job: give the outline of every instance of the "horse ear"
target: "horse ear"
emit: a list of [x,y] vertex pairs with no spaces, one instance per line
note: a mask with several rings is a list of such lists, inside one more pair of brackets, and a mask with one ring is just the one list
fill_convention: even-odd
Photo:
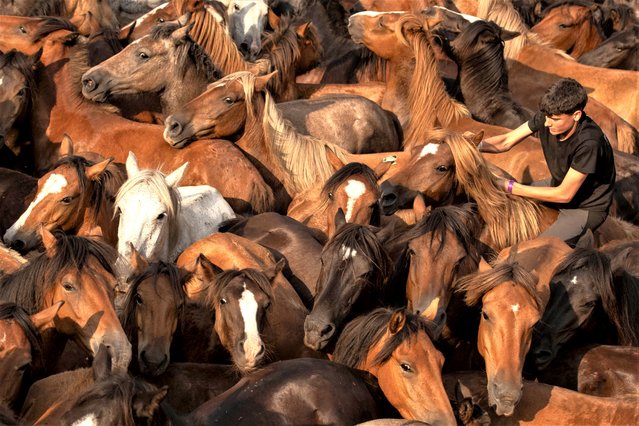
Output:
[[373,171],[378,180],[382,178],[394,163],[391,161],[381,161],[375,168]]
[[518,32],[514,31],[510,31],[502,28],[500,33],[500,37],[502,41],[507,41],[511,40],[520,35],[522,35]]
[[95,356],[92,363],[92,368],[94,380],[97,382],[105,380],[111,375],[112,369],[112,362],[111,355],[108,349],[105,345],[101,343]]
[[148,268],[149,264],[147,260],[139,254],[137,250],[131,242],[129,242],[129,247],[131,251],[129,262],[131,266],[131,274],[140,274]]
[[268,74],[257,76],[255,78],[255,91],[258,92],[264,91],[269,81],[278,71],[276,70]]
[[335,152],[326,145],[324,145],[324,146],[326,153],[327,158],[331,166],[334,170],[335,172],[345,166],[345,164],[335,153]]
[[280,25],[281,18],[270,8],[268,10],[268,22],[270,27],[274,30],[275,30],[279,29]]
[[176,30],[171,33],[171,38],[176,45],[181,44],[186,37],[188,37],[188,34],[194,24],[192,22],[191,24],[177,28]]
[[593,232],[589,229],[577,240],[576,247],[584,248],[586,249],[591,248],[595,248],[595,240]]
[[344,212],[340,206],[337,211],[335,215],[334,221],[335,229],[336,232],[347,223]]
[[42,332],[44,328],[50,323],[57,314],[59,310],[64,303],[63,300],[55,303],[51,306],[45,309],[30,316],[30,318],[36,329]]
[[38,62],[39,62],[43,52],[43,48],[40,48],[37,52],[30,57],[31,61],[31,68],[34,69],[35,69],[36,66]]
[[54,257],[57,252],[57,240],[55,236],[47,229],[43,225],[40,229],[41,238],[44,246],[47,257],[51,258]]
[[590,8],[593,18],[594,21],[601,26],[603,24],[604,18],[604,13],[600,5],[596,4],[592,4]]
[[536,2],[533,9],[533,12],[535,16],[540,17],[542,16],[542,13],[543,5],[541,1],[537,2]]
[[406,320],[405,308],[401,308],[394,311],[389,321],[388,326],[388,330],[391,335],[396,334],[402,330],[405,324]]
[[212,263],[204,254],[200,254],[197,258],[195,268],[194,275],[202,281],[207,282],[212,281],[217,275],[224,271],[218,266]]
[[101,162],[88,167],[85,169],[85,173],[88,179],[93,180],[98,180],[100,177],[106,170],[109,165],[113,159],[109,158]]
[[124,27],[118,34],[118,39],[121,43],[124,46],[128,45],[130,42],[131,37],[136,27],[137,23],[137,21],[133,21],[129,28],[125,30]]
[[59,150],[59,153],[61,157],[73,155],[74,151],[73,145],[73,141],[69,135],[65,133],[62,139]]
[[478,270],[481,274],[481,272],[486,272],[493,269],[491,265],[483,258],[480,258],[480,261],[478,266]]
[[135,155],[132,151],[129,151],[129,153],[126,162],[126,169],[128,178],[131,178],[137,175],[140,171],[137,159]]
[[302,38],[306,37],[308,30],[310,26],[311,22],[306,22],[302,24],[296,29],[296,34],[301,38]]
[[422,193],[418,193],[415,197],[413,203],[413,210],[415,217],[415,221],[418,222],[422,220],[426,215],[430,213],[432,206],[426,206],[424,198]]
[[484,138],[484,132],[485,131],[481,130],[480,131],[476,133],[470,132],[464,132],[463,136],[470,142],[474,144],[476,147]]
[[181,166],[177,169],[172,172],[165,178],[166,182],[166,184],[170,187],[177,187],[178,184],[183,177],[190,162],[186,162]]
[[268,269],[269,270],[264,271],[264,273],[267,277],[272,284],[274,282],[273,281],[277,275],[281,272],[286,265],[286,260],[283,256],[273,267]]
[[166,385],[156,390],[148,391],[135,395],[133,402],[133,409],[137,418],[153,419],[155,413],[166,396],[168,392],[168,386]]

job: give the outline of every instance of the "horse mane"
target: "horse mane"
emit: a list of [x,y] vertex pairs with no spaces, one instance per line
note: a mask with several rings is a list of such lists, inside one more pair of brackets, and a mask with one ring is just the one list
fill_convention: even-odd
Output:
[[90,190],[89,199],[91,205],[94,209],[93,218],[97,219],[102,208],[108,204],[110,195],[116,193],[117,189],[121,186],[124,180],[121,176],[114,174],[112,170],[107,169],[94,181],[89,180],[85,173],[85,168],[95,165],[96,163],[80,156],[72,155],[60,158],[50,169],[51,171],[63,166],[68,166],[76,171],[81,191],[84,193],[89,186]]
[[559,7],[564,6],[579,6],[589,8],[593,5],[593,2],[584,0],[557,0],[546,5],[546,6],[542,11],[543,17],[550,11]]
[[[189,36],[182,40],[175,50],[176,51],[175,60],[178,65],[179,71],[184,79],[189,69],[194,67],[197,74],[202,76],[211,82],[217,80],[222,76],[222,72],[214,65],[209,56],[200,45]],[[181,27],[176,23],[164,23],[153,27],[149,35],[152,40],[157,40],[170,39],[173,32]]]
[[47,36],[52,33],[59,30],[66,30],[74,33],[76,37],[79,36],[77,27],[73,24],[66,18],[58,17],[46,16],[48,17],[42,17],[37,29],[31,38],[31,42],[35,43],[40,41]]
[[444,83],[439,74],[434,53],[426,32],[423,28],[422,20],[413,15],[408,14],[401,17],[397,25],[396,32],[398,39],[412,48],[416,58],[414,70],[410,84],[409,93],[409,101],[411,114],[407,127],[405,142],[409,145],[423,139],[423,133],[438,125],[445,128],[463,117],[470,116],[467,108],[462,104],[452,99],[446,91]]
[[517,59],[523,48],[529,45],[539,45],[547,48],[564,58],[574,61],[572,57],[565,52],[555,48],[549,43],[544,40],[537,34],[529,30],[523,22],[521,17],[514,8],[509,0],[484,0],[478,3],[478,7],[477,16],[482,19],[494,22],[501,27],[510,31],[520,32],[520,36],[506,42],[505,43],[504,57],[508,59]]
[[117,212],[118,207],[120,207],[124,195],[135,188],[140,185],[146,185],[150,191],[154,192],[166,209],[170,237],[168,238],[172,247],[179,234],[177,219],[181,208],[181,198],[179,193],[176,188],[170,187],[166,184],[166,175],[158,170],[147,169],[141,170],[134,176],[126,180],[118,190],[114,204],[114,211]]
[[358,256],[363,256],[369,260],[376,270],[370,281],[375,289],[382,290],[386,281],[393,271],[393,263],[384,246],[377,236],[374,231],[375,228],[369,225],[363,225],[351,223],[346,223],[339,228],[333,238],[326,243],[323,251],[327,252],[330,251],[341,257],[340,252],[344,246],[356,251]]
[[42,338],[40,332],[35,326],[26,310],[15,303],[7,302],[5,303],[0,303],[0,320],[13,320],[18,323],[18,324],[24,332],[28,340],[31,347],[32,358],[35,360],[41,358]]
[[245,71],[249,69],[249,64],[245,61],[236,44],[228,34],[225,29],[215,18],[213,14],[208,12],[205,8],[192,13],[188,22],[193,25],[189,32],[190,37],[208,54],[212,62],[221,70],[224,75],[238,71]]
[[34,17],[55,16],[59,16],[63,15],[66,11],[66,6],[64,0],[36,0],[31,6],[28,12],[28,16]]
[[[390,319],[393,314],[393,310],[388,308],[378,308],[368,314],[357,317],[346,325],[340,335],[333,353],[333,361],[354,368],[360,368],[365,361],[370,350],[386,333]],[[431,340],[435,341],[435,325],[431,322],[418,315],[405,311],[406,322],[400,331],[390,336],[373,361],[373,367],[386,362],[397,348],[403,342],[412,338],[421,331],[425,332]]]
[[[341,82],[341,76],[346,75],[351,78],[353,83],[360,81],[380,81],[385,82],[387,78],[387,66],[388,60],[382,58],[364,46],[357,46],[356,48],[338,57],[332,59],[328,62],[324,61],[324,67],[331,72],[322,77],[322,83],[337,83]],[[333,80],[332,75],[337,76],[338,80]]]
[[66,272],[71,268],[82,270],[86,267],[90,258],[94,257],[109,274],[114,275],[113,265],[117,256],[114,249],[102,241],[78,236],[66,235],[59,231],[55,231],[56,242],[55,253],[50,259],[46,252],[40,254],[13,274],[7,275],[0,279],[0,299],[20,304],[31,315],[44,307],[46,293],[55,285],[56,278]]
[[627,255],[630,249],[626,249],[612,256],[611,263],[617,308],[617,321],[609,313],[608,315],[616,326],[620,345],[639,346],[639,325],[636,320],[639,315],[639,277],[634,276],[629,272],[635,265],[629,265],[630,259]]
[[536,285],[537,281],[533,274],[526,270],[517,262],[510,259],[508,261],[500,262],[487,271],[474,273],[460,278],[454,283],[455,292],[465,292],[465,300],[467,304],[471,306],[479,303],[484,295],[491,290],[505,282],[510,281],[514,284],[522,287],[531,295],[538,310],[544,306],[541,296],[536,289]]
[[169,281],[173,295],[177,300],[178,324],[183,325],[186,302],[186,291],[178,269],[175,264],[160,261],[151,263],[144,271],[130,276],[126,280],[129,286],[121,317],[122,326],[127,336],[132,343],[137,341],[137,326],[135,317],[138,305],[135,301],[135,296],[140,285],[147,280],[153,278],[153,287],[155,288],[159,275],[163,275],[167,277]]
[[22,74],[25,79],[27,92],[28,92],[30,105],[32,105],[37,91],[37,87],[34,69],[34,65],[28,56],[14,49],[6,53],[0,54],[0,70],[6,67],[12,67]]
[[263,292],[270,298],[273,299],[273,292],[271,284],[269,280],[263,272],[252,268],[246,268],[241,270],[233,269],[224,271],[217,275],[214,283],[206,288],[204,298],[205,305],[213,309],[217,304],[221,297],[221,292],[236,278],[242,278],[254,282],[259,288]]
[[455,163],[455,176],[463,190],[477,202],[479,213],[485,222],[495,249],[500,250],[520,242],[536,237],[540,231],[541,214],[539,205],[535,202],[526,198],[511,195],[498,188],[487,163],[480,154],[475,145],[458,133],[447,133],[442,140],[450,147]]

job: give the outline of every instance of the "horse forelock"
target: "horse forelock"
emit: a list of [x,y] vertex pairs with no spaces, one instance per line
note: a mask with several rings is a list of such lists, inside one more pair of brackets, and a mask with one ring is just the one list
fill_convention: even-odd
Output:
[[[368,314],[360,316],[348,323],[340,334],[333,355],[334,361],[348,366],[352,368],[362,368],[367,358],[369,353],[385,334],[389,323],[394,311],[388,308],[378,308]],[[373,359],[371,367],[383,364],[390,358],[399,345],[415,336],[418,332],[424,331],[433,342],[435,325],[418,315],[413,314],[406,311],[406,322],[400,331],[390,336]]]
[[216,276],[213,285],[207,287],[204,299],[206,306],[213,308],[216,306],[221,297],[222,292],[231,282],[237,278],[242,278],[256,284],[261,291],[271,299],[273,298],[273,292],[271,284],[269,280],[263,272],[250,268],[239,270],[235,269],[229,270],[225,270]]
[[498,250],[535,237],[540,233],[541,212],[538,203],[525,198],[510,195],[497,187],[488,165],[474,145],[459,134],[451,133],[443,140],[450,147],[455,163],[456,177],[464,191],[477,202],[480,215],[488,227],[492,241]]
[[14,273],[3,277],[0,281],[0,299],[14,302],[22,306],[28,312],[32,314],[43,308],[46,295],[53,287],[57,278],[72,268],[93,276],[97,272],[88,267],[88,262],[91,258],[95,258],[103,269],[110,275],[114,275],[113,265],[117,256],[113,248],[98,240],[71,235],[56,231],[54,234],[57,240],[54,257],[49,258],[46,253],[42,253]]
[[537,291],[536,286],[537,280],[532,274],[516,262],[500,262],[491,269],[487,271],[474,273],[458,279],[454,285],[456,292],[465,292],[465,300],[468,305],[475,305],[479,303],[484,295],[501,284],[509,281],[524,288],[532,298],[538,310],[544,306],[541,296]]

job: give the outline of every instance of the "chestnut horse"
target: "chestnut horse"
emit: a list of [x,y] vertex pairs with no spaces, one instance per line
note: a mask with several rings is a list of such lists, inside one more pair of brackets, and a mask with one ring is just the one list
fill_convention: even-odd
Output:
[[[136,151],[143,167],[153,167],[161,164],[169,170],[189,161],[191,166],[184,179],[183,184],[209,184],[219,189],[222,194],[229,199],[236,212],[261,211],[272,210],[272,192],[252,165],[236,147],[226,141],[198,142],[188,149],[178,153],[168,147],[161,137],[162,127],[129,121],[100,106],[83,99],[80,93],[80,77],[86,69],[86,55],[87,43],[75,34],[67,22],[42,18],[23,18],[17,22],[11,17],[12,24],[18,27],[28,25],[27,33],[31,32],[37,42],[29,45],[27,49],[44,46],[42,60],[44,68],[39,80],[39,88],[32,117],[36,168],[40,170],[45,169],[57,160],[61,140],[66,132],[75,142],[77,150],[83,152],[92,152],[114,157],[115,161],[124,162],[128,151]],[[1,44],[24,45],[25,39],[32,40],[13,27],[5,27],[3,18],[0,22]]]
[[501,252],[494,267],[486,266],[482,272],[481,266],[479,272],[460,278],[455,285],[457,292],[463,292],[467,305],[472,306],[481,303],[481,313],[477,341],[477,348],[485,360],[488,383],[488,396],[490,405],[496,405],[497,415],[511,416],[521,397],[523,364],[531,344],[534,325],[540,320],[550,296],[549,284],[554,267],[570,252],[570,248],[556,237],[531,240],[514,246]]
[[113,249],[101,242],[77,236],[69,236],[59,233],[55,236],[45,229],[41,232],[45,251],[15,273],[3,277],[0,286],[0,299],[20,304],[30,313],[42,310],[60,301],[65,302],[53,320],[47,324],[43,334],[43,352],[47,354],[44,363],[47,371],[55,364],[61,353],[67,338],[73,338],[87,353],[95,355],[100,344],[108,345],[114,357],[114,368],[126,371],[131,357],[131,347],[116,315],[113,305],[115,279],[111,265],[115,260],[115,253]]
[[35,198],[19,218],[5,233],[3,238],[6,244],[21,252],[26,252],[40,245],[40,228],[44,227],[50,231],[59,229],[65,232],[80,235],[91,235],[97,226],[105,242],[115,247],[117,243],[117,224],[113,220],[114,213],[113,200],[119,188],[126,179],[124,171],[112,163],[110,159],[95,163],[80,156],[66,155],[55,164],[52,170],[39,179]]
[[543,12],[544,18],[530,29],[556,48],[564,51],[573,57],[578,58],[587,52],[597,47],[606,38],[603,32],[602,25],[604,18],[604,11],[602,7],[596,4],[580,0],[565,0],[550,4]]

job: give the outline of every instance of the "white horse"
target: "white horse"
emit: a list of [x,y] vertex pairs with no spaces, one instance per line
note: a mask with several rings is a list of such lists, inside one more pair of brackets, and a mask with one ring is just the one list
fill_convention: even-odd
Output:
[[177,187],[188,165],[186,163],[168,175],[156,170],[140,170],[135,155],[130,151],[126,163],[128,178],[118,192],[115,203],[116,212],[119,213],[118,250],[121,259],[129,259],[131,254],[131,246],[151,262],[160,261],[170,262],[175,260],[182,250],[196,241],[212,233],[217,232],[221,223],[235,217],[235,213],[216,188],[206,185]]
[[227,7],[228,21],[228,26],[231,36],[243,54],[251,61],[255,61],[261,50],[261,36],[267,21],[268,5],[266,0],[219,0]]

